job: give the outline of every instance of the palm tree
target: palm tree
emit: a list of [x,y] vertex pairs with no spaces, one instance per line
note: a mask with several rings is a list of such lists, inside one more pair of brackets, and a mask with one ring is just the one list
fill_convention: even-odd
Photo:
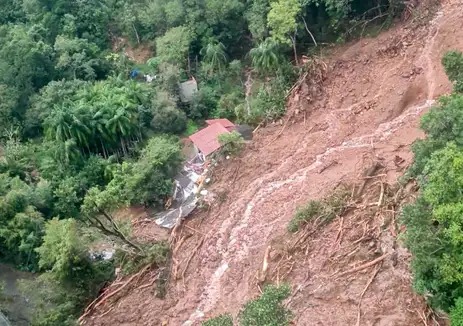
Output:
[[109,110],[105,107],[100,107],[93,115],[91,122],[92,126],[93,136],[93,143],[96,144],[99,140],[104,157],[107,158],[109,157],[109,152],[106,144],[111,144],[112,140],[111,134],[107,127],[108,121],[110,119],[110,115]]
[[119,107],[111,119],[109,119],[106,125],[109,130],[116,138],[120,142],[123,153],[126,155],[128,154],[126,140],[134,131],[137,121],[133,114],[129,110],[125,108]]
[[207,44],[207,46],[202,50],[204,57],[204,61],[209,64],[211,73],[217,71],[221,72],[227,61],[227,56],[225,50],[225,46],[220,42],[212,42]]
[[252,64],[255,69],[260,73],[269,74],[273,71],[277,70],[280,62],[281,62],[281,56],[278,49],[278,44],[270,39],[266,39],[265,41],[261,43],[256,47],[250,50],[249,54],[252,60]]
[[76,141],[77,145],[81,148],[85,147],[90,155],[90,144],[92,133],[90,126],[91,125],[90,121],[91,117],[90,111],[85,102],[80,101],[73,107],[73,111],[71,115],[72,121],[70,133],[72,138]]
[[55,140],[60,142],[64,142],[72,137],[71,129],[72,121],[73,120],[71,114],[62,106],[55,106],[51,114],[47,118],[44,123],[45,127],[46,136],[50,139]]
[[60,149],[62,152],[62,156],[64,159],[64,161],[67,165],[71,162],[75,162],[79,159],[81,158],[81,153],[74,139],[70,139],[66,141],[65,141]]

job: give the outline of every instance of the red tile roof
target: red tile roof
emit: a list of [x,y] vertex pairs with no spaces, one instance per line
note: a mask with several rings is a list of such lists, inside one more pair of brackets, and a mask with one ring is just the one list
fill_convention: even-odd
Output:
[[222,124],[218,123],[214,123],[190,136],[191,141],[192,141],[205,156],[207,156],[215,151],[221,147],[220,143],[218,141],[218,136],[225,133],[230,133]]
[[206,122],[208,125],[212,125],[216,123],[222,124],[221,125],[229,130],[233,130],[235,127],[235,126],[232,122],[227,119],[212,119],[210,120],[206,120]]

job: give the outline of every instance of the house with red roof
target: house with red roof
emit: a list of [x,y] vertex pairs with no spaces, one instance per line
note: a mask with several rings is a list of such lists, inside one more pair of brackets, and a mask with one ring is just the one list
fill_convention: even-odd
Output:
[[192,135],[189,138],[193,143],[198,150],[205,156],[207,156],[218,150],[221,146],[217,138],[222,134],[229,133],[235,129],[235,125],[227,119],[213,119],[211,120],[205,120],[208,126]]
[[224,127],[231,132],[231,131],[235,130],[236,126],[232,122],[227,119],[213,119],[209,120],[206,120],[206,124],[209,126],[214,124],[217,123],[221,124]]

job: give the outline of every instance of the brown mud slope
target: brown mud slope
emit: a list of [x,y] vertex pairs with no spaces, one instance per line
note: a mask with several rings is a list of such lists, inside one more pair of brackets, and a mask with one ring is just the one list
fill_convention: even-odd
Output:
[[[216,200],[207,212],[197,213],[183,229],[181,237],[189,235],[174,254],[174,269],[168,286],[166,299],[155,298],[156,289],[145,287],[133,290],[118,301],[103,307],[85,321],[89,325],[199,325],[202,320],[227,311],[236,316],[243,304],[258,294],[258,277],[267,248],[270,244],[268,280],[287,280],[293,285],[293,295],[287,304],[294,312],[296,325],[424,325],[423,301],[412,293],[408,268],[409,254],[395,244],[396,231],[389,221],[394,218],[395,194],[391,187],[412,159],[409,145],[423,134],[417,129],[419,118],[432,104],[437,97],[450,91],[451,87],[441,67],[441,57],[449,49],[463,50],[463,0],[449,0],[444,3],[430,23],[419,28],[397,27],[373,39],[365,39],[337,50],[326,62],[328,66],[327,77],[323,84],[324,93],[306,107],[305,118],[288,125],[278,138],[282,125],[263,128],[240,157],[225,163],[215,171],[210,191],[216,194]],[[305,249],[289,259],[282,248],[302,234],[289,235],[285,228],[298,207],[309,199],[321,198],[341,183],[361,183],[362,174],[373,162],[380,162],[384,167],[364,190],[364,195],[353,211],[311,234],[300,247]],[[343,273],[384,255],[384,259],[379,263],[359,271]],[[383,188],[385,193],[376,211],[371,211],[379,197]],[[290,102],[292,106],[297,105],[294,98]]]

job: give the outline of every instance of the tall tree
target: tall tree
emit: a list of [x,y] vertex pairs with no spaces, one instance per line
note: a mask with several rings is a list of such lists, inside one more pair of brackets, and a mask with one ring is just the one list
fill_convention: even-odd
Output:
[[267,16],[271,37],[276,41],[283,44],[292,44],[296,64],[297,64],[296,37],[298,24],[297,23],[297,17],[299,16],[301,9],[301,3],[297,0],[278,0],[271,3],[271,8]]
[[191,33],[187,27],[183,26],[178,26],[180,27],[175,27],[167,31],[164,36],[160,37],[156,39],[156,53],[159,58],[164,62],[178,65],[183,67],[186,66],[188,53],[190,44],[192,40]]
[[211,42],[202,50],[204,57],[204,61],[207,65],[210,74],[217,72],[221,73],[225,66],[227,62],[227,56],[225,51],[225,47],[222,43],[218,42]]
[[270,4],[268,0],[255,0],[251,2],[250,6],[246,12],[245,15],[248,23],[248,27],[253,37],[254,43],[261,43],[268,35],[267,20],[267,16],[270,9]]
[[72,38],[68,38],[64,36],[57,36],[54,47],[57,57],[57,63],[55,67],[60,74],[67,79],[96,80],[94,79],[105,77],[108,71],[108,65],[100,56],[98,45],[91,43],[87,39]]

